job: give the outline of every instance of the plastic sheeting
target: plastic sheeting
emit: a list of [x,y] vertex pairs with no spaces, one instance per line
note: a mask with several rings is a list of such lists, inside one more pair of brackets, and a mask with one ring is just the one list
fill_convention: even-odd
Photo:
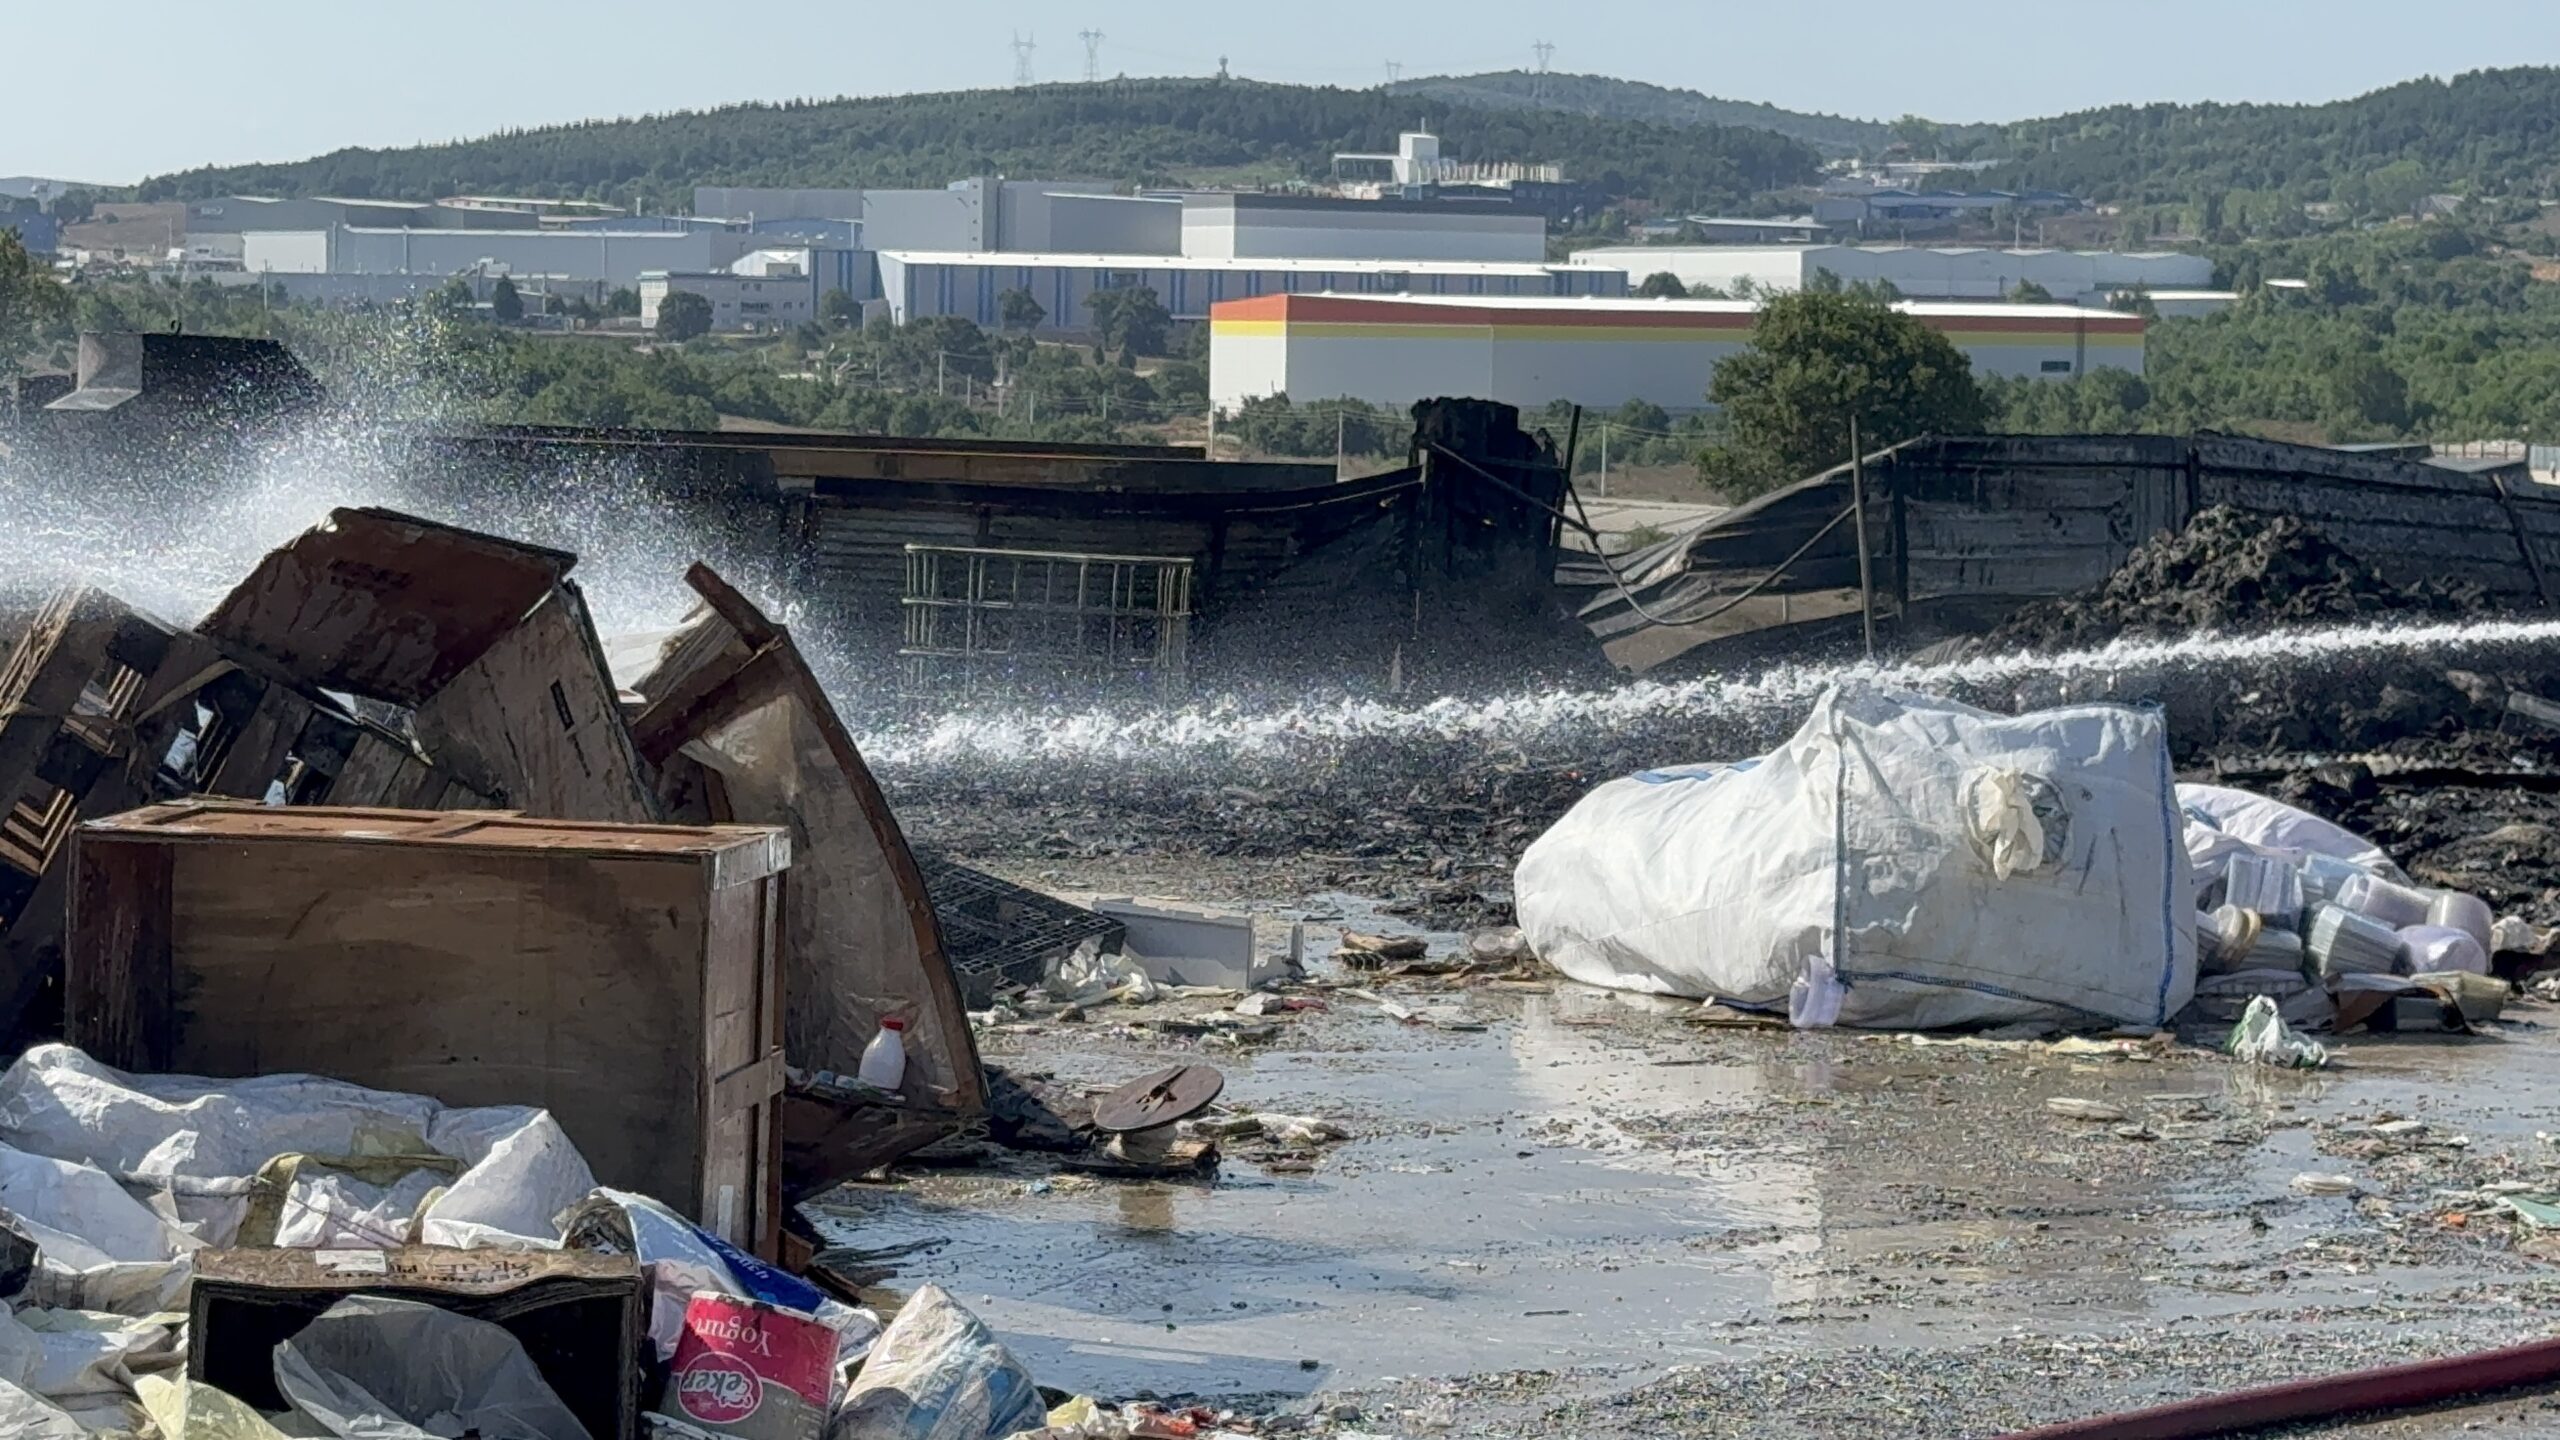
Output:
[[[556,1247],[553,1218],[595,1188],[589,1168],[547,1112],[525,1107],[451,1108],[429,1098],[378,1091],[303,1074],[232,1079],[127,1074],[98,1063],[71,1046],[32,1048],[0,1077],[0,1142],[32,1154],[91,1168],[129,1187],[165,1197],[165,1220],[200,1244],[230,1245],[252,1217],[253,1180],[280,1157],[299,1156],[274,1216],[276,1244],[382,1246],[416,1240],[448,1246]],[[24,1214],[33,1222],[94,1241],[87,1211]]]
[[2089,705],[2010,718],[1911,693],[1833,690],[1785,745],[1753,762],[1641,773],[1600,786],[1526,850],[1514,881],[1521,926],[1540,957],[1573,979],[1619,988],[1775,1007],[1827,964],[1839,987],[1839,1024],[1926,1027],[2055,1017],[2159,1025],[2187,1002],[2195,982],[2194,893],[2171,783],[2165,727],[2156,713]]
[[589,1434],[553,1391],[516,1338],[495,1324],[415,1302],[359,1295],[337,1302],[275,1352],[277,1386],[297,1414],[328,1434],[354,1440],[418,1440],[472,1434],[518,1440],[590,1440]]
[[2203,784],[2176,785],[2176,800],[2185,821],[2185,844],[2200,878],[2220,873],[2228,857],[2238,852],[2278,856],[2298,866],[2311,856],[2325,856],[2389,878],[2400,878],[2400,869],[2371,841],[2297,807],[2248,791]]
[[601,1188],[566,1217],[562,1225],[569,1242],[580,1247],[630,1254],[643,1268],[650,1292],[649,1333],[661,1363],[673,1357],[692,1295],[703,1291],[760,1301],[815,1318],[837,1332],[839,1365],[857,1360],[867,1353],[882,1330],[876,1313],[837,1302],[806,1281],[744,1254],[649,1197]]

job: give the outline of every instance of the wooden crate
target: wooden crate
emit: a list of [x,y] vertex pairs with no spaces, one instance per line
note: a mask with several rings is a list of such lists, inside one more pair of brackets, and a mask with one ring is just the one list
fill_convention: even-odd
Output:
[[775,939],[789,836],[776,826],[633,826],[523,817],[516,814],[272,807],[196,801],[151,807],[83,825],[75,836],[66,965],[69,1038],[104,1062],[127,1069],[229,1076],[305,1071],[460,1105],[530,1104],[550,1110],[605,1185],[651,1194],[741,1247],[770,1258],[778,1247],[782,997]]

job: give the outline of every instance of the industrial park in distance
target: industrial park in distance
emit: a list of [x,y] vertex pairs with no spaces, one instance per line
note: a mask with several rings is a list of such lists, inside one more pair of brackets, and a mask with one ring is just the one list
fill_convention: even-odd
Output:
[[[1875,98],[1846,115],[1559,67],[1551,41],[1475,74],[1323,53],[1353,83],[1291,84],[1286,36],[1171,76],[1114,73],[1139,6],[1096,0],[1075,79],[1045,75],[1027,30],[973,58],[900,50],[903,16],[866,15],[860,60],[914,91],[649,109],[681,84],[785,86],[808,60],[633,1],[573,48],[333,14],[351,46],[448,46],[360,111],[266,85],[313,54],[300,32],[200,36],[203,55],[64,56],[48,9],[0,180],[0,1440],[2146,1440],[2559,1435],[2560,970],[2560,67],[2515,64],[2280,101],[2495,43],[2548,55],[2560,22],[2524,0],[2461,0],[2462,16],[2286,1],[2290,70],[2217,102],[2254,25],[2079,69],[2052,54],[2132,54],[2113,21],[1955,1],[1964,59],[1862,0],[1769,93]],[[1761,20],[1660,8],[1591,36],[1660,75],[1759,64]],[[1930,119],[1977,72],[2058,113]],[[1489,44],[1446,0],[1373,15],[1381,49],[1410,18]],[[1010,86],[931,86],[1010,52]]]

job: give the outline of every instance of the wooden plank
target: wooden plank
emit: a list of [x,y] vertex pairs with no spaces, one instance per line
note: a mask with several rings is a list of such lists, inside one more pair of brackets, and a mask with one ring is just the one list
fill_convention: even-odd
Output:
[[474,662],[561,581],[575,559],[566,554],[378,509],[339,509],[322,525],[272,553],[200,624],[203,632],[265,659],[300,683],[417,705]]
[[1928,599],[1977,591],[2014,595],[2050,596],[2072,593],[2100,582],[2116,568],[2116,552],[2105,546],[2057,547],[2044,553],[1946,559],[1915,553],[1912,582],[1915,598]]
[[668,826],[562,820],[497,811],[470,812],[318,807],[279,807],[221,799],[204,799],[153,806],[92,822],[83,828],[92,835],[138,843],[235,848],[248,844],[319,842],[351,847],[431,848],[445,853],[505,856],[532,852],[547,856],[597,860],[647,858],[680,863],[691,870],[699,889],[736,887],[778,872],[791,862],[788,834],[778,827],[758,825]]
[[165,847],[116,845],[74,836],[71,860],[75,882],[69,905],[66,945],[65,1024],[72,1041],[100,1062],[119,1068],[145,1072],[169,1071],[172,1048],[172,871],[170,853]]
[[429,756],[470,786],[526,813],[639,823],[659,819],[653,787],[630,742],[615,688],[575,590],[563,584],[414,713],[416,733]]
[[265,799],[273,783],[282,776],[293,742],[311,716],[311,706],[284,684],[268,684],[203,787],[208,793],[256,801]]
[[2070,510],[2000,511],[1913,501],[1909,506],[1907,524],[1914,556],[1954,556],[2040,549],[2056,545],[2108,545],[2113,541],[2118,517],[2108,510]]
[[2423,528],[2447,527],[2502,532],[2510,528],[2494,496],[2484,493],[2431,493],[2273,476],[2217,474],[2207,471],[2200,478],[2201,499],[2205,505],[2228,504],[2269,514],[2292,515],[2312,523],[2339,521],[2388,523]]
[[393,784],[401,779],[405,770],[420,763],[408,749],[379,733],[369,730],[361,733],[330,787],[326,803],[335,806],[378,806],[388,808],[405,808],[403,801],[392,799]]

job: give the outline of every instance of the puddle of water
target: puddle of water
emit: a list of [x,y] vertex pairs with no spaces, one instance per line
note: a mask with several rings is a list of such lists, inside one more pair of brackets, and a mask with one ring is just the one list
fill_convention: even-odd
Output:
[[[1833,1346],[1956,1343],[2023,1327],[2068,1331],[2344,1302],[2478,1281],[2477,1271],[2306,1265],[2275,1294],[2266,1277],[2309,1240],[2369,1228],[2346,1201],[2294,1196],[2286,1183],[2301,1171],[2343,1169],[2298,1121],[2386,1109],[2529,1144],[2560,1104],[2504,1105],[2504,1095],[2560,1097],[2560,1046],[2521,1040],[2499,1047],[2353,1043],[2348,1070],[2308,1076],[2247,1071],[2202,1058],[2158,1065],[2074,1062],[2032,1051],[1950,1053],[1844,1034],[1699,1034],[1663,1018],[1678,1006],[1559,983],[1547,995],[1473,991],[1411,999],[1463,1005],[1493,1022],[1480,1034],[1407,1029],[1348,996],[1298,1029],[1292,1048],[1221,1057],[1232,1104],[1344,1118],[1357,1133],[1310,1176],[1275,1175],[1236,1157],[1213,1185],[1131,1184],[936,1174],[897,1189],[843,1191],[819,1217],[835,1239],[867,1249],[947,1241],[907,1262],[900,1284],[935,1279],[979,1310],[1047,1383],[1090,1392],[1272,1396],[1377,1384],[1391,1377],[1698,1362]],[[2046,1096],[2107,1099],[2136,1115],[2204,1111],[2279,1125],[2253,1146],[2215,1146],[2200,1136],[2138,1143],[2043,1113]],[[1192,1055],[1058,1035],[1026,1039],[1027,1060],[1071,1083],[1103,1084]]]

